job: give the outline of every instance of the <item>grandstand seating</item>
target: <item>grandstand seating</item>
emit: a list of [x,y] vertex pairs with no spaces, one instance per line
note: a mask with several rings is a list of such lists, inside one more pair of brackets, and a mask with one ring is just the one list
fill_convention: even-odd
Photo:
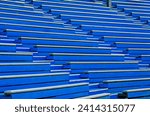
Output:
[[150,98],[149,90],[150,86],[150,25],[149,9],[150,3],[148,0],[141,1],[131,0],[112,0],[112,8],[106,7],[105,3],[101,0],[94,1],[92,0],[6,0],[0,0],[0,99],[69,99],[93,99],[140,98]]

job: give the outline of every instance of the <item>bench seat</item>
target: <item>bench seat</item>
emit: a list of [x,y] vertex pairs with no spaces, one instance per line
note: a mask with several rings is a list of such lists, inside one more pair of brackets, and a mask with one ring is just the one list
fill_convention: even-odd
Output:
[[43,87],[37,88],[24,89],[16,90],[11,90],[3,92],[5,93],[5,96],[10,96],[11,98],[18,99],[26,99],[31,98],[29,99],[41,98],[50,97],[66,94],[72,94],[77,92],[81,92],[81,93],[85,91],[88,91],[89,87],[88,88],[88,83],[81,83],[77,84],[69,84],[54,86]]

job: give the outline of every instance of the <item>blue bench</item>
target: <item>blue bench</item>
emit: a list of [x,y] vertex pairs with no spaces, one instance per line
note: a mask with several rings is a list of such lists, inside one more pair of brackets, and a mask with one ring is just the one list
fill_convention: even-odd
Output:
[[49,21],[35,20],[26,19],[14,18],[4,17],[0,17],[1,23],[6,23],[19,24],[26,25],[39,26],[37,25],[41,26],[45,26],[56,27],[64,27],[62,23],[60,23],[56,22],[58,23],[51,21],[47,22]]
[[94,53],[90,54],[86,54],[72,53],[51,53],[53,54],[49,54],[47,57],[47,59],[52,60],[54,60],[55,64],[57,62],[62,62],[77,61],[123,61],[124,59],[124,55],[118,54],[92,54]]
[[94,36],[88,35],[75,34],[63,33],[49,32],[35,31],[29,31],[23,30],[19,31],[21,30],[11,29],[7,29],[3,32],[6,32],[4,33],[8,35],[6,36],[17,36],[22,37],[20,36],[31,37],[36,37],[51,38],[59,38],[61,37],[63,39],[79,39],[83,40],[84,39],[91,38]]
[[74,46],[91,46],[95,47],[93,46],[97,47],[95,46],[99,47],[98,46],[99,41],[87,40],[68,39],[64,39],[58,38],[60,39],[46,38],[35,38],[25,37],[21,37],[20,39],[23,45],[28,46],[33,46],[39,44],[39,43],[43,45],[62,45],[71,46],[69,45]]
[[61,2],[47,1],[33,1],[33,5],[37,8],[41,7],[41,5],[47,5],[47,6],[51,5],[55,5],[61,7],[69,7],[67,6],[73,7],[77,7],[81,8],[81,6],[79,6],[79,4],[82,5],[82,8],[87,8],[91,9],[89,8],[94,9],[99,9],[99,8],[107,10],[110,9],[102,6],[103,5],[97,4],[96,5],[92,4],[93,5],[89,4],[87,6],[87,1],[85,5],[85,1],[84,3],[79,2],[81,3],[73,3],[73,1],[71,2],[69,1],[65,2]]
[[37,16],[31,15],[21,14],[11,13],[7,13],[6,11],[4,12],[0,12],[1,16],[0,14],[1,17],[6,17],[11,18],[9,17],[14,18],[20,18],[28,20],[35,20],[36,22],[37,19],[42,21],[53,22],[53,17],[49,16]]
[[132,8],[124,8],[124,12],[126,13],[137,12],[142,12],[149,13],[149,10],[144,10],[136,8],[130,9]]
[[48,45],[36,45],[35,48],[36,51],[46,53],[93,53],[98,54],[111,53],[111,48],[105,47],[91,47],[77,46],[62,46]]
[[89,90],[88,83],[81,83],[77,84],[69,84],[54,86],[41,87],[37,88],[22,89],[16,90],[9,90],[4,92],[4,95],[15,99],[27,99],[31,98],[29,99],[41,98],[52,97],[61,95],[66,94],[71,94],[79,92],[81,92],[81,93]]
[[113,22],[101,21],[91,21],[93,20],[89,21],[88,20],[84,20],[80,19],[82,20],[71,19],[67,22],[76,26],[78,26],[84,24],[84,25],[99,26],[111,26],[126,27],[131,27],[136,28],[134,27],[138,28],[142,28],[142,25],[140,24],[126,23],[119,23],[115,22],[117,23]]
[[[143,6],[150,3],[145,1],[134,4],[134,2],[126,2],[126,0],[118,1],[120,0],[113,0],[113,7],[117,7],[123,11],[119,13],[116,9],[105,7],[101,1],[95,2],[88,0],[63,1],[59,0],[8,0],[0,2],[0,64],[0,98],[25,98],[25,99],[29,98],[34,99],[34,98],[47,99],[68,99],[79,98],[89,99],[116,98],[118,97],[116,93],[124,91],[124,90],[142,88],[149,88],[150,79],[149,81],[150,70],[149,67],[150,61],[149,59],[150,51],[149,47],[150,37],[148,24],[150,20],[147,16],[150,9]],[[140,96],[140,98],[149,97],[150,95],[145,96]],[[146,13],[140,14],[146,10],[148,11]],[[131,8],[128,12],[124,10]]]
[[101,94],[91,95],[83,97],[76,98],[79,99],[109,99],[110,97],[110,93],[103,93]]
[[140,1],[137,2],[136,0],[130,0],[132,1],[125,0],[120,0],[122,1],[118,0],[112,0],[115,1],[117,4],[117,2],[124,3],[127,1],[128,1],[128,5],[129,3],[133,4],[136,3],[141,4],[146,3],[150,3],[148,0]]
[[150,86],[150,78],[146,77],[148,78],[135,78],[127,79],[113,80],[107,80],[103,81],[103,83],[98,86],[103,87],[104,87],[108,88],[108,92],[112,93],[116,93],[121,92],[125,90],[134,89],[138,89],[146,86]]
[[143,62],[149,62],[150,64],[150,55],[141,55],[140,58]]
[[144,7],[145,6],[149,6],[149,4],[143,2],[139,3],[141,2],[128,1],[129,2],[125,1],[113,1],[113,4],[122,4],[127,5],[131,6],[129,5],[138,6]]
[[8,0],[10,1],[6,0],[8,1],[5,0],[1,0],[1,3],[5,3],[14,5],[27,6],[27,5],[23,4],[26,2],[18,1],[12,1]]
[[81,23],[80,27],[81,29],[89,31],[92,30],[99,30],[112,31],[128,32],[138,32],[149,33],[150,31],[150,29],[137,28],[129,27],[122,27],[120,30],[120,27],[114,26],[115,27],[107,26],[96,26],[92,25],[94,26],[88,25],[82,25]]
[[30,53],[25,53],[27,52],[22,53],[18,52],[19,53],[13,52],[0,52],[0,62],[31,62],[33,60],[33,56],[32,55],[34,54]]
[[[16,50],[16,44],[10,43],[0,43],[0,52],[15,52]],[[7,49],[6,50],[6,48],[7,48]]]
[[150,41],[150,39],[149,38],[141,37],[124,37],[110,36],[105,36],[104,35],[103,40],[108,43],[122,42],[138,42],[149,43]]
[[122,10],[126,8],[129,8],[143,10],[149,10],[149,8],[147,7],[143,7],[135,5],[128,5],[120,4],[116,4],[116,7],[120,10]]
[[150,70],[148,69],[132,69],[126,70],[128,69],[123,69],[121,70],[98,70],[88,71],[84,73],[81,74],[81,78],[89,78],[90,80],[90,82],[103,82],[105,80],[110,80],[114,79],[112,80],[117,79],[115,80],[120,79],[128,79],[140,77],[141,78],[145,78],[145,76],[149,76],[150,74]]
[[95,17],[93,16],[89,17],[89,14],[85,14],[85,12],[83,15],[79,13],[74,14],[72,13],[68,14],[62,13],[64,14],[60,14],[58,17],[64,20],[72,19],[79,20],[88,21],[86,22],[91,21],[106,21],[115,22],[130,23],[134,23],[132,22],[134,21],[125,19],[118,18],[112,17],[111,19],[111,16],[105,16],[101,14],[99,14],[100,16]]
[[135,17],[140,17],[138,16],[142,17],[141,16],[145,17],[149,17],[150,13],[146,13],[138,12],[132,12],[132,16]]
[[86,61],[82,62],[76,61],[78,62],[70,62],[63,65],[63,68],[66,69],[71,69],[71,71],[69,72],[74,73],[80,73],[91,70],[108,70],[123,69],[138,69],[139,65],[138,67],[138,62],[97,62],[93,61],[87,62],[89,61],[85,62]]
[[145,43],[131,42],[115,42],[116,47],[119,48],[123,49],[132,48],[150,48],[150,43]]
[[148,33],[144,33],[140,32],[142,33],[136,32],[126,32],[112,31],[105,31],[101,30],[101,31],[96,30],[92,30],[91,33],[92,34],[99,37],[104,36],[123,36],[136,37],[150,37],[150,34]]
[[29,15],[33,16],[31,15],[36,16],[44,16],[44,13],[37,11],[36,12],[34,11],[28,10],[30,11],[19,9],[7,8],[3,8],[3,5],[0,9],[0,12],[15,13],[18,14],[23,14],[26,15],[24,14]]
[[144,16],[139,16],[139,20],[140,18],[141,22],[145,22],[148,23],[150,19],[150,17],[146,16],[148,17]]
[[41,6],[44,11],[47,12],[51,11],[51,9],[58,10],[67,11],[65,12],[69,11],[68,12],[72,10],[76,12],[80,10],[80,11],[85,13],[90,12],[90,14],[95,13],[93,14],[101,13],[105,13],[116,14],[118,13],[114,10],[110,10],[103,8],[99,7],[98,9],[92,8],[85,8],[77,6],[75,7],[66,6],[66,7],[55,5],[43,5]]
[[38,87],[51,86],[64,84],[68,84],[69,82],[69,73],[65,72],[61,73],[47,73],[33,74],[35,73],[31,74],[27,74],[15,75],[8,75],[0,76],[0,93],[2,93],[7,90],[26,89],[24,88]]
[[0,28],[1,30],[5,29],[3,30],[8,29],[17,29],[21,31],[21,30],[38,31],[49,32],[53,32],[68,33],[75,33],[75,29],[68,28],[56,27],[42,26],[37,26],[39,25],[35,26],[31,25],[15,24],[7,23],[1,23],[0,21]]
[[126,50],[129,54],[138,55],[149,55],[150,53],[150,49],[148,48],[129,48]]
[[[100,13],[88,12],[79,12],[77,11],[79,10],[75,11],[73,9],[69,9],[74,11],[65,10],[57,9],[52,9],[52,8],[47,12],[55,15],[57,15],[55,16],[62,14],[71,15],[75,15],[80,16],[78,15],[83,16],[90,16],[94,18],[98,18],[104,16],[102,17],[106,16],[107,18],[109,17],[105,14],[107,14],[107,11],[106,13],[101,11]],[[130,20],[126,20],[126,21],[131,22]],[[109,13],[112,14],[116,14],[114,13]]]
[[[56,4],[54,3],[62,4],[75,5],[82,4],[80,5],[91,6],[97,7],[97,5],[103,6],[103,4],[99,2],[95,2],[93,3],[92,1],[88,0],[82,0],[70,1],[66,0],[68,1],[55,0],[51,1],[53,0],[44,0],[40,1],[42,0],[38,1],[35,1],[33,0],[33,2],[38,2],[45,3],[43,2],[48,3],[52,3]],[[85,5],[85,3],[86,3],[86,4]],[[107,7],[107,9],[108,9],[108,8]]]
[[77,93],[79,92],[70,94],[63,95],[59,95],[54,97],[46,98],[47,99],[75,99],[81,97],[88,96],[89,94],[88,90],[86,93],[86,91],[84,92],[80,93],[82,92]]
[[6,72],[11,73],[15,72],[13,73],[18,72],[16,73],[23,72],[31,72],[31,71],[35,72],[36,70],[36,72],[41,71],[45,71],[50,72],[50,63],[35,62],[32,62],[30,63],[31,62],[27,63],[29,62],[23,63],[25,62],[21,63],[22,62],[18,63],[1,63],[0,66],[0,73],[8,73]]
[[[90,17],[88,16],[90,15],[84,16],[83,17],[80,13],[78,14],[79,13],[73,14],[73,12],[70,16],[70,14],[61,14],[57,17],[60,18],[64,20],[74,19],[79,20],[95,21],[97,21],[101,19],[102,20],[100,17],[104,18],[103,21],[106,17],[107,20],[107,18],[111,20],[111,18],[114,18],[115,20],[115,18],[119,20],[119,19],[123,18],[121,19],[125,19],[125,17],[123,16],[117,15],[113,15],[109,14],[111,15],[105,14],[101,14],[101,15],[97,17],[92,17],[94,16]],[[130,22],[131,24],[134,22],[129,20],[126,22]]]
[[115,80],[106,80],[102,82],[104,83],[100,85],[100,87],[113,88],[120,88],[127,87],[138,86],[136,87],[141,86],[149,85],[150,87],[150,78],[132,78],[134,79],[129,79]]
[[27,10],[33,11],[35,9],[31,6],[18,5],[14,4],[16,5],[4,3],[0,3],[0,7],[1,6],[4,8],[9,8],[20,9],[25,10],[29,11]]
[[[129,14],[133,16],[133,17],[137,17],[136,18],[141,20],[142,22],[146,22],[150,19],[149,16],[149,9],[150,11],[149,7],[145,7],[145,6],[149,6],[149,4],[145,3],[143,4],[142,2],[142,4],[138,2],[136,4],[135,2],[131,4],[132,3],[125,2],[127,3],[121,3],[121,4],[117,2],[115,3],[113,3],[115,7],[116,7],[122,11],[124,11],[124,12]],[[137,4],[139,5],[136,5]]]
[[126,98],[130,99],[139,98],[143,97],[150,96],[150,88],[142,88],[140,89],[135,89],[127,90],[118,95],[119,98]]

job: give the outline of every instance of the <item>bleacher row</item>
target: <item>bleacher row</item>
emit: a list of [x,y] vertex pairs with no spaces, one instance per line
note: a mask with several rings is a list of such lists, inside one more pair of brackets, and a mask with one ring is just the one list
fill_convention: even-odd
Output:
[[[150,98],[150,33],[150,29],[148,23],[148,15],[144,17],[141,13],[148,14],[148,8],[143,5],[150,3],[146,0],[137,2],[124,0],[113,0],[113,8],[106,7],[102,0],[94,2],[89,0],[28,0],[0,0],[0,99],[94,99],[139,98]],[[139,12],[130,10],[129,14],[126,14],[123,9],[130,6],[130,1],[132,6],[139,7]],[[131,16],[132,12],[135,12],[136,16]],[[118,11],[120,4],[122,5],[121,10]],[[144,23],[141,17],[146,21]],[[144,12],[147,9],[147,13]]]

